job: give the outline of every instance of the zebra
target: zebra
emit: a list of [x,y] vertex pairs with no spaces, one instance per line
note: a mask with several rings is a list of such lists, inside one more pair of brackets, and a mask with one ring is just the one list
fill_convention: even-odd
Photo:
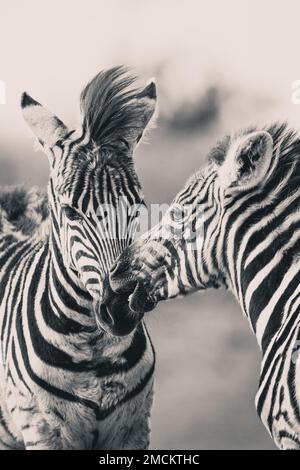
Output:
[[[106,277],[114,260],[131,241],[134,236],[138,214],[129,212],[132,205],[144,206],[142,190],[134,168],[133,153],[154,114],[157,100],[155,82],[151,81],[144,89],[137,87],[135,78],[123,66],[99,72],[83,90],[80,98],[81,122],[77,129],[71,130],[58,118],[26,93],[22,95],[21,106],[25,120],[49,159],[50,175],[47,192],[23,187],[2,187],[0,191],[0,321],[1,346],[0,367],[0,448],[8,449],[50,450],[55,449],[145,449],[149,442],[155,356],[150,337],[142,320],[142,313],[135,315],[130,312],[126,298],[111,295]],[[127,204],[124,218],[120,220],[110,216],[121,199]],[[110,302],[118,315],[110,316]]]
[[[110,282],[113,291],[128,294],[132,311],[140,311],[147,297],[154,307],[158,301],[210,288],[226,287],[234,294],[256,337],[261,351],[261,369],[259,385],[255,401],[257,412],[275,443],[281,449],[300,449],[300,363],[298,359],[300,342],[300,142],[296,131],[290,128],[287,123],[276,123],[265,127],[251,127],[224,137],[209,152],[207,164],[192,176],[175,198],[160,223],[126,249],[111,269]],[[137,284],[140,290],[132,292]]]

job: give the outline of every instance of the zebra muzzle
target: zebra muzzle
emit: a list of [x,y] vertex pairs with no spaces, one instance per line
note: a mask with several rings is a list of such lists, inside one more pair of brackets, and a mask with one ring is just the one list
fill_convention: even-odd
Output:
[[116,336],[125,336],[131,333],[136,327],[143,317],[145,311],[132,311],[129,305],[129,294],[117,294],[113,292],[107,278],[104,283],[104,288],[102,302],[96,304],[95,309],[96,320],[99,326],[107,332]]
[[138,282],[135,287],[133,291],[130,295],[128,300],[129,302],[129,307],[132,312],[141,312],[145,313],[152,310],[157,306],[157,302],[152,300],[149,296],[147,287],[145,283]]
[[111,290],[118,295],[127,295],[128,299],[129,307],[132,312],[139,313],[141,312],[146,313],[156,308],[157,302],[151,299],[149,295],[150,290],[145,279],[143,281],[139,281],[136,276],[134,276],[130,267],[130,259],[129,255],[130,251],[128,248],[123,253],[119,260],[112,266],[109,277],[109,282]]

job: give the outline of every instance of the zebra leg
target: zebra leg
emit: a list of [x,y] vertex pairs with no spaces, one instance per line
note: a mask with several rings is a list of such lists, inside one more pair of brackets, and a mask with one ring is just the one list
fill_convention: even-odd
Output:
[[[297,389],[298,377],[300,377],[300,365],[298,362],[298,352],[296,357],[293,357],[293,350],[295,341],[291,341],[290,349],[285,355],[281,355],[281,362],[285,367],[284,369],[279,362],[278,369],[282,373],[275,375],[275,379],[271,374],[271,379],[265,383],[262,378],[260,383],[263,383],[265,388],[261,387],[257,393],[256,398],[256,407],[261,420],[265,426],[277,447],[282,450],[300,450],[300,421],[298,415],[298,406],[300,402]],[[275,386],[271,385],[271,380],[274,380]],[[263,393],[266,388],[267,392]],[[286,367],[287,363],[290,367]]]
[[284,450],[300,450],[300,437],[299,433],[294,432],[293,428],[290,428],[286,420],[287,419],[282,419],[280,423],[275,423],[273,427],[273,438],[275,443],[279,449]]
[[150,417],[154,394],[153,383],[145,398],[144,404],[141,408],[142,413],[133,423],[127,430],[127,435],[124,440],[122,450],[146,450],[149,448],[150,442],[151,427],[150,426]]
[[122,450],[148,450],[150,443],[150,417],[144,417],[146,418],[141,420],[134,423],[129,431],[130,431],[130,436],[124,446],[123,444]]
[[4,413],[4,417],[9,419],[10,428],[17,437],[17,442],[22,442],[26,450],[41,450],[62,449],[60,433],[60,428],[57,422],[53,422],[47,417],[46,411],[42,411],[37,397],[27,394],[8,382],[11,387],[7,392]]
[[291,437],[287,439],[282,440],[280,446],[281,450],[300,450],[300,446],[299,437],[298,437],[294,436],[296,437]]
[[[26,451],[27,450],[58,450],[63,448],[60,432],[59,428],[51,428],[45,419],[43,415],[39,412],[35,411],[35,412],[26,418],[25,423],[21,428]],[[24,412],[26,410],[20,410]]]
[[14,450],[19,448],[14,438],[10,433],[7,427],[5,422],[4,422],[1,417],[0,428],[0,450]]
[[17,440],[10,430],[4,416],[3,408],[1,406],[0,411],[0,450],[9,450],[24,449],[24,445],[23,447]]
[[14,407],[12,414],[13,421],[18,425],[24,444],[26,450],[57,450],[63,448],[60,433],[59,427],[50,425],[45,416],[40,410],[34,398]]
[[0,373],[0,384],[6,383],[6,391],[0,386],[0,450],[10,450],[25,449],[22,441],[22,437],[17,428],[12,418],[12,413],[16,407],[14,402],[11,403],[12,394],[12,390],[10,389],[11,383],[9,377],[5,383],[3,369],[1,366]]

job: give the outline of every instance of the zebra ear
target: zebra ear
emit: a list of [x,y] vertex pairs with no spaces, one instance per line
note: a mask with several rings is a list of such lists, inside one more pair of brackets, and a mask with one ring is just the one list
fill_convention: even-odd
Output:
[[27,93],[23,93],[21,100],[21,107],[23,111],[23,115],[25,120],[41,145],[53,148],[57,142],[66,136],[68,132],[68,130],[61,120],[28,95]]
[[139,143],[143,135],[145,130],[150,122],[153,118],[155,114],[157,107],[157,94],[155,80],[151,79],[148,84],[136,98],[136,105],[140,110],[139,117],[137,121],[136,125],[132,131],[129,139],[133,146]]
[[265,131],[255,131],[234,141],[229,148],[223,164],[219,167],[219,174],[221,185],[225,191],[230,188],[230,192],[235,189],[249,189],[260,184],[267,179],[268,174],[271,170],[272,165],[273,145],[273,140],[270,134]]

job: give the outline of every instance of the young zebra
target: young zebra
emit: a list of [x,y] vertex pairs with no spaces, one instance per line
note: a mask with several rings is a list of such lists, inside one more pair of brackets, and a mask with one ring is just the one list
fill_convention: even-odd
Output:
[[224,138],[210,154],[207,166],[195,174],[177,196],[160,224],[124,251],[111,273],[111,288],[117,292],[131,292],[138,281],[140,288],[129,297],[132,311],[140,311],[144,302],[143,289],[153,303],[206,288],[226,286],[234,293],[256,336],[262,352],[261,376],[256,402],[259,415],[278,447],[282,449],[300,449],[300,366],[297,349],[300,343],[300,141],[296,134],[285,125],[274,125],[263,130],[247,129],[233,136]]
[[[121,199],[127,206],[144,204],[140,186],[133,165],[133,152],[155,110],[156,92],[153,81],[143,91],[133,87],[134,81],[122,67],[99,73],[86,87],[81,96],[82,125],[79,130],[70,132],[60,120],[27,95],[23,95],[21,103],[25,119],[36,136],[49,158],[51,171],[47,197],[33,190],[3,188],[0,192],[0,321],[1,347],[0,381],[1,407],[0,440],[1,448],[52,449],[128,449],[147,448],[149,441],[149,419],[152,402],[154,352],[144,324],[140,321],[143,314],[133,315],[129,310],[126,298],[111,297],[106,306],[107,291],[105,278],[114,260],[130,242],[136,225],[135,214],[126,211],[125,228],[121,220],[115,220],[113,212]],[[117,312],[113,319],[109,313],[110,301]],[[103,207],[113,210],[111,214],[104,213]]]

